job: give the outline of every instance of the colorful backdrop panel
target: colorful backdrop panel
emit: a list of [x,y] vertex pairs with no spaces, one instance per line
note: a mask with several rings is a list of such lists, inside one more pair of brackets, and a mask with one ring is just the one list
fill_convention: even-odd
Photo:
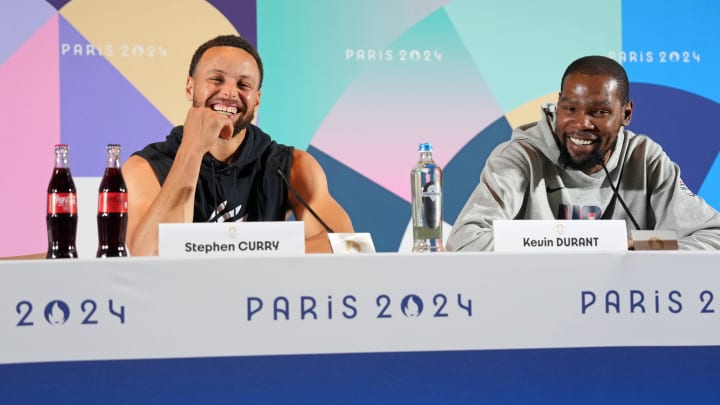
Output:
[[[281,1],[181,0],[172,4],[140,1],[102,2],[88,0],[10,1],[0,6],[0,75],[3,136],[8,155],[0,164],[2,189],[21,197],[0,199],[0,222],[7,226],[0,236],[0,256],[31,253],[45,250],[44,197],[52,161],[52,143],[70,143],[73,175],[97,180],[103,171],[105,143],[122,143],[124,158],[147,143],[162,140],[172,126],[183,123],[188,106],[183,92],[190,56],[199,44],[217,34],[239,33],[256,43],[263,58],[266,72],[258,123],[278,141],[310,151],[327,170],[331,191],[350,214],[357,231],[372,232],[378,251],[406,251],[410,217],[409,172],[417,157],[418,142],[434,142],[438,163],[445,168],[445,223],[448,230],[477,182],[486,157],[497,144],[509,138],[513,127],[537,120],[541,103],[556,100],[561,74],[569,62],[585,54],[602,54],[618,59],[628,70],[636,112],[629,129],[656,138],[681,168],[685,183],[715,207],[720,207],[720,139],[710,131],[720,110],[720,84],[713,75],[720,67],[714,22],[720,18],[720,6],[714,1],[658,2],[651,9],[637,2],[614,0],[600,6],[590,1],[553,0],[549,5],[526,0],[499,2],[463,0],[403,0],[342,3],[326,0],[307,2]],[[81,218],[81,231],[89,241],[95,236],[94,218]],[[83,198],[80,204],[95,205],[91,180]]]

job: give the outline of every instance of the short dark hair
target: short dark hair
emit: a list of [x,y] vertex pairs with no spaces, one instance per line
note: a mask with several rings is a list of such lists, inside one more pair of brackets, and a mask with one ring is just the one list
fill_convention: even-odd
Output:
[[221,35],[210,40],[199,46],[193,55],[189,68],[189,76],[193,76],[200,59],[207,50],[214,47],[225,46],[235,47],[243,50],[249,53],[255,60],[258,66],[260,77],[258,89],[262,87],[264,73],[262,61],[257,51],[253,45],[243,37],[236,35]]
[[586,56],[576,60],[569,65],[562,76],[561,85],[561,92],[566,76],[572,73],[579,73],[589,75],[607,75],[618,81],[618,90],[622,103],[625,104],[630,100],[629,95],[629,83],[626,71],[619,63],[609,57],[601,56]]

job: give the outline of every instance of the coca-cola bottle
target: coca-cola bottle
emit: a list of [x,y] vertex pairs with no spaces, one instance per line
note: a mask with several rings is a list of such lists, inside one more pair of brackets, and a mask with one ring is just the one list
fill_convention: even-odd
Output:
[[97,216],[98,238],[98,249],[95,257],[121,257],[128,256],[128,251],[125,242],[128,217],[128,208],[127,189],[120,168],[120,156],[121,146],[116,144],[108,144],[107,149],[107,159],[105,172],[100,184],[98,196],[98,212]]
[[47,259],[66,258],[77,258],[76,239],[77,223],[78,219],[77,210],[77,191],[70,172],[68,157],[68,144],[56,144],[55,148],[55,161],[53,173],[48,186],[47,211],[46,221],[48,237]]

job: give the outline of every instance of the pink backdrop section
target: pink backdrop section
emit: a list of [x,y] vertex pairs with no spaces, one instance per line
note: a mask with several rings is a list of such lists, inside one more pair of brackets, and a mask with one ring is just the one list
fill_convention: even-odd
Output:
[[[0,212],[0,223],[3,227],[0,237],[0,256],[18,255],[46,251],[46,240],[37,238],[38,233],[45,233],[46,190],[30,186],[38,184],[48,184],[54,160],[52,146],[60,140],[58,17],[54,16],[21,47],[0,66],[0,88],[13,97],[0,97],[0,110],[3,114],[0,124],[4,142],[4,149],[13,151],[13,156],[4,156],[0,161],[0,187],[3,197],[3,208]],[[27,107],[31,105],[45,107],[41,109]]]
[[[312,144],[405,200],[410,201],[409,176],[412,165],[419,157],[417,147],[420,142],[432,142],[435,150],[434,158],[441,167],[445,167],[450,160],[465,144],[482,130],[503,115],[499,106],[480,75],[464,75],[464,82],[446,80],[439,84],[431,84],[412,81],[403,82],[370,78],[353,82],[334,107],[318,130]],[[453,108],[447,109],[446,100],[453,100]]]

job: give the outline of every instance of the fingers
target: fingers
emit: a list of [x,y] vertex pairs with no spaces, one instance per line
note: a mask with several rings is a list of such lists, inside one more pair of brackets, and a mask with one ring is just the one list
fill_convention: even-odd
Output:
[[233,136],[234,128],[233,123],[231,119],[227,117],[220,117],[226,119],[225,123],[222,127],[219,134],[219,137],[225,139],[229,139]]
[[199,143],[206,151],[217,141],[218,137],[225,139],[230,139],[233,134],[234,128],[232,119],[228,116],[222,114],[205,107],[191,107],[188,112],[185,122],[184,138],[189,141]]

